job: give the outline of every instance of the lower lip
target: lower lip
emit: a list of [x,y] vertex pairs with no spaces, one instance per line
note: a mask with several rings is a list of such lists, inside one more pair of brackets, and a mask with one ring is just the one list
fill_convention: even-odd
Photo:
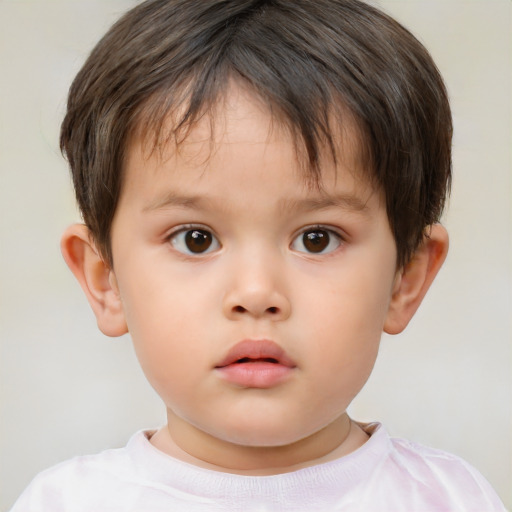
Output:
[[277,363],[273,363],[263,361],[259,362],[235,363],[217,369],[222,378],[233,384],[247,388],[271,388],[281,383],[291,376],[293,369],[294,368]]

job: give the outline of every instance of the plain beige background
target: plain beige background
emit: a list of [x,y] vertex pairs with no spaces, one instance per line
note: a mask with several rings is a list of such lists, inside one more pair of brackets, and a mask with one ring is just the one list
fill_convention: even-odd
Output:
[[[134,431],[163,423],[164,408],[139,371],[128,337],[112,341],[100,334],[84,297],[60,257],[59,238],[65,226],[78,218],[66,166],[58,151],[58,129],[63,113],[67,89],[89,50],[119,14],[135,3],[131,0],[0,0],[0,430],[0,510],[7,510],[35,473],[66,458],[123,445]],[[454,188],[445,222],[451,234],[451,252],[444,268],[416,318],[402,336],[384,338],[380,358],[367,386],[350,408],[355,419],[384,421],[392,435],[406,437],[459,454],[478,468],[492,483],[508,507],[512,509],[512,413],[511,296],[512,274],[511,156],[512,10],[511,0],[381,0],[380,5],[410,28],[428,46],[446,79],[452,100],[455,125],[454,154]]]

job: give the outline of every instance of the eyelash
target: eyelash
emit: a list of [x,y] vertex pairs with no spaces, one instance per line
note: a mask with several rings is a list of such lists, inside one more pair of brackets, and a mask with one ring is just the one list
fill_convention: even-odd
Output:
[[[212,252],[219,249],[221,245],[217,237],[213,233],[211,229],[201,225],[184,225],[174,231],[167,236],[166,239],[178,252],[190,256],[201,256]],[[203,251],[195,251],[187,246],[187,242],[194,242],[194,241],[207,243],[206,249]],[[201,240],[201,235],[205,235],[206,237],[203,236]],[[198,236],[194,236],[195,233]],[[202,248],[198,246],[197,248]]]
[[[167,242],[171,244],[176,251],[188,256],[200,256],[208,254],[221,248],[220,242],[212,230],[205,226],[201,225],[184,225],[175,230],[166,237]],[[337,231],[331,228],[320,225],[305,227],[293,237],[290,247],[293,250],[301,253],[313,255],[322,255],[331,253],[337,250],[344,242],[344,237]],[[196,248],[192,247],[195,242],[197,242]]]
[[[329,254],[337,250],[345,241],[343,236],[335,229],[321,225],[304,227],[297,235],[295,235],[290,246],[293,249],[304,254],[319,255]],[[317,250],[307,250],[305,243],[309,242],[313,244]],[[306,235],[318,235],[319,233],[323,233],[323,235],[316,238],[312,236],[305,240]],[[302,250],[297,247],[300,243],[306,250]]]

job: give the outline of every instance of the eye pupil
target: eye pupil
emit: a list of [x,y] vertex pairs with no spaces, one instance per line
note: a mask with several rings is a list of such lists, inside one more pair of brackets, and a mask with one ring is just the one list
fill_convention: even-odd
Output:
[[213,239],[212,234],[207,231],[195,229],[187,232],[185,236],[185,242],[189,250],[194,253],[201,253],[207,250],[211,246]]
[[317,253],[321,252],[326,249],[329,244],[330,238],[328,232],[320,230],[315,230],[313,231],[308,231],[303,234],[303,243],[305,248],[310,252]]

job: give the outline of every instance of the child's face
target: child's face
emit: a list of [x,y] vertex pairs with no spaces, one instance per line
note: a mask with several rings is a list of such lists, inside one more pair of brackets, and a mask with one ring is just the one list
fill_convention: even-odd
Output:
[[[347,147],[337,170],[325,160],[321,190],[305,185],[290,136],[274,122],[262,106],[248,94],[235,87],[216,119],[216,141],[210,145],[208,120],[201,121],[177,152],[170,147],[164,158],[156,152],[149,157],[137,141],[129,151],[120,202],[112,225],[113,281],[118,288],[127,325],[145,374],[165,403],[169,413],[171,434],[174,428],[195,433],[195,454],[208,460],[209,444],[219,441],[240,446],[281,446],[322,434],[335,443],[340,429],[330,428],[345,417],[346,408],[364,385],[374,364],[396,277],[396,250],[381,194],[368,185]],[[246,356],[254,361],[236,362]]]

